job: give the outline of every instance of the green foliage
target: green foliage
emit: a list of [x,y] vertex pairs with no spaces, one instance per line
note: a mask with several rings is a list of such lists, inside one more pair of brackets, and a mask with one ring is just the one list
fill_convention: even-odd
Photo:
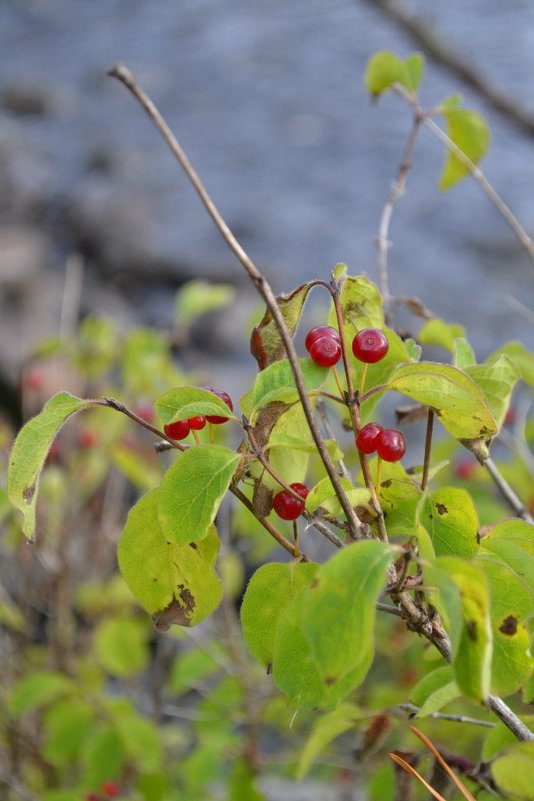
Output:
[[378,96],[395,84],[399,84],[408,90],[410,94],[415,95],[423,76],[424,62],[423,56],[419,53],[414,53],[403,60],[390,51],[383,51],[373,55],[368,62],[364,79],[367,90],[374,96]]
[[205,281],[195,280],[186,283],[176,295],[174,312],[176,324],[186,328],[199,317],[209,312],[224,308],[231,304],[235,296],[235,289],[230,284],[211,284]]
[[442,113],[447,123],[447,134],[452,141],[465,155],[469,161],[461,158],[459,154],[451,149],[447,151],[446,159],[439,182],[439,188],[443,191],[448,189],[471,172],[470,162],[476,166],[488,150],[490,139],[489,128],[485,120],[476,112],[450,105],[442,104]]

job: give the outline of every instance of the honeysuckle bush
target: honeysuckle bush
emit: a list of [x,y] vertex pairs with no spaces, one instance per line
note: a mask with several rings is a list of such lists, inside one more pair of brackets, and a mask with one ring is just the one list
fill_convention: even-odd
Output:
[[[395,300],[387,290],[387,246],[382,243],[381,287],[340,263],[330,273],[274,299],[266,279],[227,235],[267,305],[252,333],[249,344],[257,366],[246,393],[229,408],[223,399],[176,369],[166,337],[144,329],[133,333],[120,346],[109,322],[89,320],[66,357],[85,378],[88,394],[56,393],[17,435],[10,454],[7,495],[20,516],[10,518],[9,546],[22,558],[17,526],[54,575],[44,644],[27,629],[23,596],[12,586],[1,607],[6,636],[22,667],[9,669],[1,696],[7,719],[2,734],[11,754],[10,781],[0,776],[15,797],[19,782],[47,801],[65,801],[103,792],[103,782],[116,781],[124,797],[133,799],[264,798],[256,779],[263,771],[366,784],[369,799],[410,798],[414,788],[385,754],[396,750],[415,765],[422,754],[405,721],[413,715],[480,798],[534,799],[534,739],[528,705],[534,700],[533,659],[530,653],[534,605],[533,426],[522,404],[534,385],[534,354],[518,342],[507,343],[479,364],[462,328],[433,317],[418,300],[403,299],[414,316],[413,335],[401,337],[394,327]],[[442,190],[471,173],[489,144],[486,122],[452,97],[427,113],[418,108],[417,91],[423,70],[422,57],[380,53],[370,60],[364,80],[375,97],[390,89],[400,94],[414,111],[414,130],[438,113],[445,118],[450,142],[440,182]],[[323,314],[312,323],[335,328],[343,354],[336,370],[313,362],[300,344],[306,301],[311,291],[324,294]],[[364,424],[381,420],[393,404],[409,447],[403,460],[389,462],[357,451],[354,440]],[[193,286],[177,305],[183,322],[228,300],[225,289]],[[350,345],[358,331],[377,328],[388,337],[388,355],[372,365],[354,359]],[[299,483],[309,487],[299,520],[288,524],[273,512],[273,497]],[[176,441],[169,436],[173,424],[196,417],[226,418]],[[92,433],[58,460],[53,448],[68,438],[73,415]],[[117,575],[110,570],[109,551],[121,516]],[[143,103],[143,93],[124,67],[112,70]],[[427,778],[445,797],[451,797],[433,763]],[[39,755],[16,757],[17,742],[27,738]],[[443,362],[426,359],[427,347],[442,348]],[[62,352],[64,342],[43,345],[42,354]],[[132,485],[137,492],[127,516],[122,513]],[[176,723],[175,714],[193,720],[189,727]],[[136,423],[142,439],[130,439]],[[120,689],[112,695],[106,676]],[[243,593],[244,570],[251,573]]]

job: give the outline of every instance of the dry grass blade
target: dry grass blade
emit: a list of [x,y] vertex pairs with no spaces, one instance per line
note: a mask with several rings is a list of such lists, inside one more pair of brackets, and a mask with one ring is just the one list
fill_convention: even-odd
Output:
[[458,788],[466,800],[467,801],[475,801],[473,796],[448,765],[428,737],[414,726],[410,726],[411,729],[432,753],[443,769]]
[[403,758],[393,753],[389,753],[389,757],[407,772],[415,778],[439,801],[447,801],[442,795],[432,788],[432,786],[418,773],[416,769],[412,766]]

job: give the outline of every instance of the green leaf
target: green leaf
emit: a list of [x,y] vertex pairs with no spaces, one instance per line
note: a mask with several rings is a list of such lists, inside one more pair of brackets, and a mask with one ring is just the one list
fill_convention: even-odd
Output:
[[453,349],[453,365],[461,370],[476,365],[476,358],[473,350],[468,340],[462,337],[454,338]]
[[212,613],[219,603],[222,596],[222,586],[213,569],[219,546],[216,530],[212,527],[205,538],[197,544],[178,545],[167,542],[160,526],[157,514],[158,496],[159,490],[154,490],[139,500],[130,512],[118,546],[118,557],[120,570],[130,589],[149,613],[153,615],[159,630],[167,630],[173,622],[186,626],[193,626]]
[[457,488],[443,488],[427,495],[423,501],[419,516],[420,521],[430,535],[435,552],[437,556],[450,554],[468,559],[472,558],[478,550],[477,534],[479,526],[477,513],[470,495],[465,490]]
[[424,564],[423,569],[424,583],[427,590],[428,601],[438,610],[442,623],[451,640],[451,649],[453,657],[458,653],[464,626],[464,620],[460,589],[453,577],[445,568],[440,567],[436,560]]
[[317,707],[323,709],[330,709],[336,706],[340,700],[359,685],[367,673],[372,662],[373,655],[370,651],[357,667],[346,675],[338,682],[330,686],[320,676],[313,659],[310,646],[304,634],[301,619],[301,609],[304,598],[304,591],[297,595],[282,616],[277,627],[273,660],[273,680],[275,685],[287,695],[289,699],[297,708],[310,709]]
[[292,562],[291,563],[273,563],[265,564],[256,571],[248,583],[241,608],[241,620],[244,638],[250,652],[265,668],[272,664],[277,625],[283,613],[299,592],[310,583],[317,570],[317,564]]
[[447,556],[436,559],[436,565],[446,571],[456,584],[460,592],[463,617],[463,626],[457,651],[453,655],[453,663],[455,678],[460,689],[465,696],[477,701],[486,699],[490,691],[491,665],[493,648],[490,615],[490,599],[488,583],[483,571],[476,565],[457,558]]
[[497,432],[497,426],[483,392],[471,378],[453,366],[428,362],[423,362],[400,366],[391,376],[388,383],[388,388],[402,393],[435,410],[437,417],[452,436],[462,439],[487,439]]
[[328,744],[342,734],[354,728],[356,723],[361,716],[360,710],[352,704],[344,703],[334,710],[318,717],[314,723],[312,730],[299,756],[295,774],[296,781],[301,781],[307,774],[316,758],[324,752]]
[[405,60],[400,59],[396,54],[390,51],[382,51],[374,54],[368,61],[364,78],[365,85],[370,94],[377,96],[390,88],[396,83],[403,85],[414,96],[422,78],[424,63],[424,59],[421,53],[413,53]]
[[237,419],[223,400],[208,390],[191,386],[180,386],[169,391],[155,401],[155,408],[161,420],[164,425],[177,421],[200,415],[224,416],[235,420]]
[[149,658],[146,626],[140,621],[130,617],[114,617],[103,620],[94,631],[94,644],[96,658],[106,672],[113,676],[121,678],[129,677],[145,669]]
[[185,283],[177,293],[175,299],[174,318],[177,325],[187,327],[197,318],[208,312],[223,308],[231,304],[235,296],[235,288],[229,284],[214,284],[200,280],[192,280]]
[[141,794],[144,801],[164,801],[168,797],[169,787],[169,775],[162,772],[152,774],[148,773],[138,777],[136,783],[136,787]]
[[447,665],[436,669],[422,678],[411,691],[410,698],[412,702],[421,708],[417,714],[417,718],[423,718],[439,710],[449,702],[460,696],[460,691],[454,679],[453,671],[451,666]]
[[[475,166],[488,150],[490,138],[489,128],[483,117],[471,110],[448,106],[441,110],[447,122],[447,134],[453,142],[467,157]],[[470,168],[461,157],[448,148],[445,162],[440,179],[439,188],[443,191],[448,189],[471,172]]]
[[[415,526],[417,508],[422,496],[420,485],[414,481],[413,477],[409,476],[400,463],[392,463],[382,462],[382,478],[380,490],[380,498],[390,536],[405,535],[407,531],[412,531]],[[371,471],[375,470],[375,459],[370,463]]]
[[88,703],[75,699],[69,699],[56,703],[48,709],[44,717],[43,728],[42,754],[47,761],[54,765],[60,766],[67,765],[75,758],[90,730],[96,712]]
[[[255,381],[250,397],[250,406],[249,417],[253,418],[255,413],[259,410],[274,402],[290,403],[298,400],[298,393],[289,360],[281,360],[273,363],[259,373]],[[305,386],[308,391],[319,388],[327,376],[330,369],[321,367],[310,359],[298,358],[303,377]]]
[[[383,359],[375,364],[369,364],[366,374],[365,389],[386,385],[390,377],[401,363],[410,363],[414,360],[408,345],[392,330],[384,326],[383,330],[387,337],[389,344],[389,351]],[[371,420],[375,419],[372,414],[374,408],[384,393],[375,393],[369,398],[363,401],[361,408],[366,420]],[[361,381],[364,364],[353,359],[352,371],[354,386],[359,388]]]
[[489,361],[502,354],[507,355],[514,363],[520,372],[522,380],[534,388],[534,353],[526,348],[522,343],[513,341],[506,344],[489,357]]
[[[515,555],[512,550],[512,566],[504,563],[498,557],[486,550],[482,550],[476,561],[484,572],[488,580],[491,598],[491,614],[494,648],[492,666],[492,691],[502,696],[507,696],[519,690],[530,675],[534,667],[534,661],[529,653],[530,639],[524,623],[531,614],[534,607],[534,585],[528,582],[514,569]],[[502,543],[513,547],[514,543]]]
[[23,513],[23,533],[32,541],[35,531],[35,513],[40,475],[48,452],[56,435],[69,416],[90,404],[90,401],[80,399],[66,392],[61,392],[50,399],[39,414],[26,423],[17,436],[11,452],[8,476],[8,493],[11,503]]
[[[329,477],[326,477],[317,483],[310,491],[306,499],[306,510],[311,514],[321,508],[334,515],[342,515],[342,507],[336,495]],[[353,507],[366,506],[371,513],[370,500],[370,492],[366,488],[360,487],[354,487],[350,480],[341,476],[339,480],[341,485],[345,489],[348,499]]]
[[16,718],[28,712],[32,712],[45,706],[71,691],[72,685],[69,679],[63,674],[43,671],[28,675],[21,679],[10,689],[8,702],[10,711]]
[[93,725],[85,742],[81,757],[85,770],[83,780],[92,788],[98,791],[104,781],[115,780],[121,777],[124,755],[124,748],[118,732],[114,726],[106,722]]
[[507,356],[503,354],[493,361],[478,365],[467,367],[466,372],[478,385],[484,392],[489,406],[499,428],[504,421],[514,387],[520,377],[519,371],[512,360]]
[[[340,277],[339,300],[346,341],[350,343],[357,332],[364,328],[373,327],[382,329],[384,325],[384,317],[382,305],[382,299],[378,287],[365,276],[347,276]],[[338,329],[336,312],[333,303],[329,315],[328,325]]]
[[493,777],[499,791],[514,801],[534,801],[534,742],[523,742],[511,746],[504,755],[498,758],[492,763],[491,770]]
[[442,347],[450,352],[453,352],[455,339],[459,337],[463,337],[465,332],[461,325],[454,323],[447,323],[441,319],[435,318],[425,322],[421,328],[417,336],[418,341],[423,345],[430,345]]
[[[305,481],[310,459],[310,453],[316,453],[316,448],[312,441],[308,424],[301,404],[297,403],[291,406],[282,407],[283,411],[275,403],[274,422],[269,434],[269,429],[273,418],[266,420],[269,416],[269,411],[272,407],[263,410],[257,418],[257,426],[264,432],[262,442],[266,437],[268,448],[267,457],[272,468],[280,477],[288,483]],[[277,442],[282,442],[293,435],[301,441],[308,441],[312,450],[296,448],[289,446],[276,447]],[[258,463],[258,475],[264,485],[278,492],[280,488],[278,482],[268,475]],[[264,419],[268,423],[264,429],[261,424]],[[274,441],[275,447],[270,447]],[[259,436],[257,427],[256,436]]]
[[[265,369],[271,364],[282,359],[286,356],[285,348],[276,324],[268,308],[262,319],[254,328],[251,336],[250,345],[251,354],[257,360],[260,371]],[[311,288],[311,284],[307,283],[298,287],[288,295],[282,294],[277,297],[277,302],[291,337],[295,333],[306,299]]]
[[[313,441],[309,438],[307,439],[289,434],[283,433],[279,433],[279,430],[274,430],[269,438],[268,449],[272,455],[273,449],[279,449],[283,452],[294,450],[304,453],[313,454],[317,454],[317,447]],[[338,460],[343,458],[343,452],[338,442],[332,439],[325,439],[324,443],[329,454],[333,460]]]
[[375,606],[378,596],[384,587],[386,570],[391,558],[391,547],[385,543],[370,540],[355,543],[338,552],[319,568],[310,587],[302,593],[302,626],[319,673],[330,687],[373,655],[374,648],[374,632]]
[[250,766],[243,758],[234,762],[230,774],[227,801],[259,801],[265,801],[265,796],[258,789],[256,785],[255,776]]
[[202,445],[191,448],[180,454],[162,479],[158,495],[158,517],[160,525],[167,542],[184,545],[202,540],[206,535],[214,520],[220,504],[228,489],[239,459],[239,454],[225,447],[217,445]]

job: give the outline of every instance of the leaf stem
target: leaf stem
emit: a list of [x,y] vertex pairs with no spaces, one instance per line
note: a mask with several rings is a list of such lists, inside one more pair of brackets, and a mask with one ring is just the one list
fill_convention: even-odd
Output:
[[426,430],[423,472],[421,482],[421,490],[424,491],[427,487],[429,478],[430,466],[430,460],[432,440],[434,416],[434,412],[432,408],[428,408],[427,426]]
[[[235,497],[239,499],[256,518],[259,522],[280,545],[294,557],[296,558],[297,556],[294,545],[280,532],[279,532],[271,522],[265,518],[258,516],[254,510],[251,502],[240,489],[235,486],[231,485],[229,489]],[[306,556],[303,553],[299,554],[302,561],[308,561]]]
[[172,439],[162,431],[149,423],[129,409],[122,403],[110,397],[105,397],[91,402],[95,405],[98,405],[114,409],[122,413],[152,433],[166,442],[169,442],[173,448],[183,451],[187,450],[187,447]]
[[529,524],[534,525],[534,519],[527,509],[512,489],[491,458],[488,458],[482,463],[490,475],[500,493],[516,516],[522,519]]

